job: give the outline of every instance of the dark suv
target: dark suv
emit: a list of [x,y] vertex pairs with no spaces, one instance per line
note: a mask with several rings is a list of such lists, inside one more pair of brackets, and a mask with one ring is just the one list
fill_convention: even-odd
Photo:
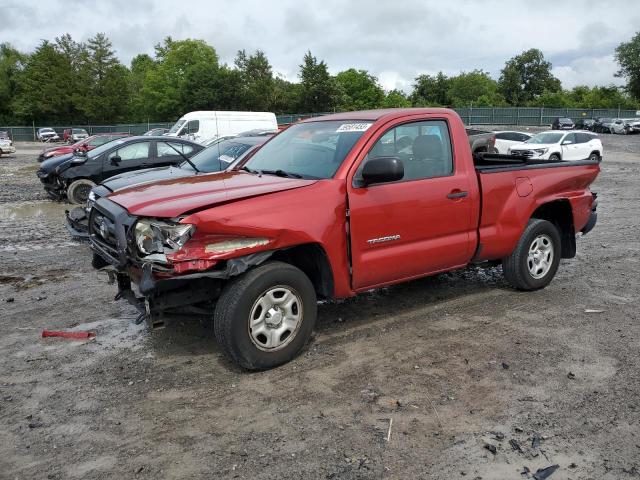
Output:
[[118,139],[107,143],[85,153],[80,151],[46,160],[42,164],[37,173],[47,193],[54,198],[61,199],[66,195],[70,202],[80,204],[86,202],[89,193],[94,186],[106,179],[122,173],[146,168],[173,165],[181,163],[203,149],[202,145],[186,139],[162,137],[139,136]]
[[574,128],[575,126],[574,122],[569,118],[563,117],[559,117],[555,118],[551,126],[553,130],[570,130]]
[[576,129],[583,130],[593,131],[594,125],[595,125],[595,121],[594,119],[586,118],[581,118],[576,121],[575,126]]

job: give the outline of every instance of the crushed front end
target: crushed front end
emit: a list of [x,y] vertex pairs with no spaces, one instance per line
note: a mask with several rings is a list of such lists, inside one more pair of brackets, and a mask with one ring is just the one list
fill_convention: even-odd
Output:
[[[99,198],[90,210],[88,220],[88,232],[93,254],[93,267],[106,272],[119,288],[115,300],[124,299],[136,307],[140,313],[139,320],[146,319],[153,328],[164,327],[168,315],[212,315],[224,281],[245,271],[252,266],[260,264],[272,255],[270,251],[261,251],[234,258],[214,258],[216,252],[211,251],[212,245],[220,249],[217,253],[228,253],[229,242],[223,239],[213,244],[209,236],[206,245],[197,238],[192,238],[195,232],[195,225],[181,223],[181,219],[154,219],[132,215],[124,208],[107,198]],[[240,249],[253,246],[240,244]],[[190,248],[183,248],[191,239]],[[234,239],[236,248],[238,240]]]

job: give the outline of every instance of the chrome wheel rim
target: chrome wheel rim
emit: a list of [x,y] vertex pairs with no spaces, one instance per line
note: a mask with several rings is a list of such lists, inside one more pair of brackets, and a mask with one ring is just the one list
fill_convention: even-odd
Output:
[[248,322],[249,335],[255,346],[261,350],[271,352],[279,350],[287,346],[295,337],[299,330],[303,317],[303,304],[300,295],[292,288],[288,286],[276,286],[265,291],[258,297],[250,311]]
[[549,271],[553,262],[554,256],[554,250],[551,238],[545,234],[540,234],[531,243],[528,251],[527,264],[530,275],[535,279],[539,279],[545,276]]

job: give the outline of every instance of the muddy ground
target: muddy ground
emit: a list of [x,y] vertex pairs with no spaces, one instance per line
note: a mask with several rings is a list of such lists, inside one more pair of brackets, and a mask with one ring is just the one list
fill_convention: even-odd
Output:
[[[640,479],[640,329],[639,322],[640,136],[602,136],[607,154],[594,190],[600,193],[599,222],[592,234],[578,240],[578,257],[562,261],[558,276],[546,290],[530,293],[515,292],[504,283],[500,270],[471,269],[377,291],[340,303],[320,305],[319,326],[311,344],[297,360],[269,372],[243,372],[223,358],[208,323],[183,318],[156,333],[132,323],[137,313],[128,304],[112,302],[115,289],[91,269],[88,246],[70,241],[61,222],[65,204],[48,201],[35,178],[37,149],[18,144],[19,154],[0,158],[0,478],[17,479],[115,478],[378,479],[529,479],[537,469],[559,464],[551,479]],[[98,336],[89,342],[39,337],[43,329],[93,329]]]

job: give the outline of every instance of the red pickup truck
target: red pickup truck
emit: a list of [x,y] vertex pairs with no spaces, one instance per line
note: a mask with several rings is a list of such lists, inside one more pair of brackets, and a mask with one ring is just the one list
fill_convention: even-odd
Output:
[[174,313],[213,315],[216,338],[231,359],[247,369],[266,369],[282,364],[298,354],[309,338],[316,320],[317,300],[355,296],[362,291],[477,264],[502,266],[506,280],[517,289],[534,290],[546,286],[555,274],[561,259],[575,256],[577,232],[587,233],[595,225],[597,203],[589,188],[601,169],[597,160],[551,162],[495,155],[472,156],[464,124],[452,109],[382,109],[329,115],[297,123],[280,133],[232,171],[163,181],[125,189],[98,200],[91,212],[89,226],[94,268],[105,269],[118,279],[119,297],[132,301],[153,326],[163,326],[166,317]]

